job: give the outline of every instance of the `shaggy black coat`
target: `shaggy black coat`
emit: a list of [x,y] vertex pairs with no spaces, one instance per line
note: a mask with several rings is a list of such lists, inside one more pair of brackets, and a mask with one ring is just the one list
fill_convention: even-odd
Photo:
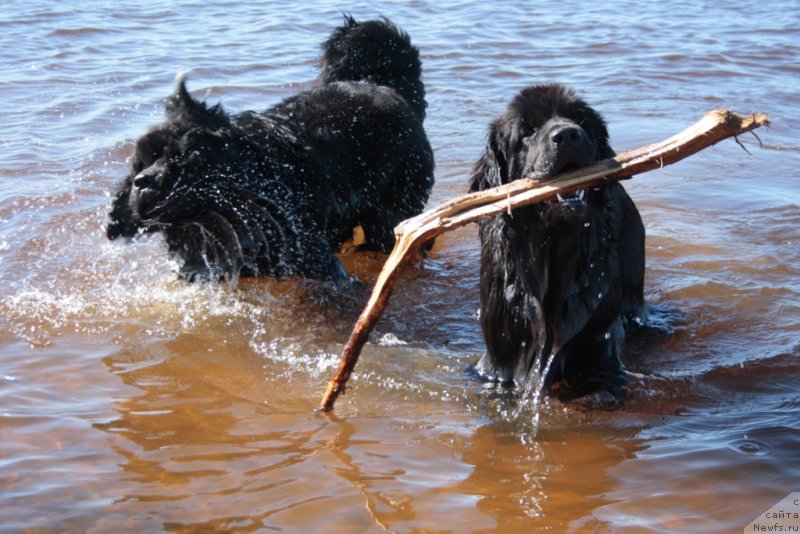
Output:
[[[596,388],[613,389],[622,383],[623,371],[620,357],[625,334],[625,324],[643,314],[644,228],[636,207],[621,184],[615,182],[523,208],[479,223],[481,244],[480,321],[487,351],[473,369],[484,379],[518,386],[543,373],[546,387],[563,378],[572,383],[582,393]],[[486,147],[470,178],[470,190],[475,192],[525,177],[539,180],[613,156],[604,119],[570,89],[560,85],[543,85],[526,88],[514,98],[505,112],[491,124]],[[545,368],[552,354],[552,364]]]
[[389,251],[394,243],[393,226],[423,210],[433,184],[434,157],[423,127],[426,103],[418,51],[408,36],[387,20],[359,22],[348,16],[323,45],[320,77],[313,87],[293,96],[263,112],[226,113],[219,104],[210,106],[191,97],[182,78],[174,95],[166,101],[166,121],[138,140],[129,174],[122,182],[112,203],[107,230],[107,238],[132,237],[145,232],[163,232],[169,251],[180,263],[180,274],[188,280],[233,279],[239,276],[301,276],[322,279],[342,279],[348,277],[334,253],[353,235],[354,228],[361,225],[365,236],[364,248]]

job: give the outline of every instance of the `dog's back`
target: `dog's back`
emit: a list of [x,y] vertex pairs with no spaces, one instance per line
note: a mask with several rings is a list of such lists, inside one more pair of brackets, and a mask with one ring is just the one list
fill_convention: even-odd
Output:
[[401,95],[420,118],[424,119],[426,106],[424,85],[421,79],[421,65],[418,49],[412,44],[409,36],[386,19],[364,21],[360,22],[347,15],[344,24],[337,28],[322,45],[320,82],[324,84],[340,81],[364,82],[376,85],[388,86]]

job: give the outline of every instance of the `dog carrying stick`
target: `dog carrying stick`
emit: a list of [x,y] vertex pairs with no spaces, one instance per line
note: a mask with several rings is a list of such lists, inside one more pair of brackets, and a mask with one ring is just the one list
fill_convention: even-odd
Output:
[[544,182],[527,179],[521,179],[493,188],[459,197],[402,222],[395,228],[396,243],[379,275],[368,302],[357,321],[342,354],[340,362],[330,381],[318,410],[323,412],[332,410],[339,394],[343,393],[363,347],[388,302],[400,267],[419,253],[422,245],[433,238],[455,228],[499,214],[511,209],[543,201],[559,194],[566,194],[598,185],[606,181],[619,180],[677,162],[724,139],[736,136],[769,124],[768,116],[759,112],[745,117],[726,110],[713,110],[708,112],[694,125],[660,143],[645,146],[570,172],[560,174]]

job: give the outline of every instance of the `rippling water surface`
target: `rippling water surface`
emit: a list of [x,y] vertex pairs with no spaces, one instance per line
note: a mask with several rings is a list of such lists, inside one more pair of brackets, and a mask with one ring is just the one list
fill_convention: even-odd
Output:
[[[800,10],[796,2],[480,2],[215,2],[173,1],[57,3],[33,0],[4,9],[0,17],[0,356],[0,531],[74,531],[507,532],[568,531],[735,532],[792,491],[800,491],[800,345]],[[488,123],[519,89],[532,82],[565,81],[604,113],[618,153],[668,137],[717,107],[769,113],[773,128],[740,138],[748,153],[731,139],[675,165],[626,183],[647,224],[648,300],[682,309],[685,317],[672,334],[635,343],[627,353],[627,367],[636,373],[636,395],[622,410],[587,413],[551,400],[535,408],[481,387],[463,374],[483,349],[477,321],[478,239],[473,226],[446,235],[422,268],[408,269],[333,416],[313,413],[366,295],[363,290],[275,280],[248,280],[235,287],[179,283],[158,239],[144,239],[130,245],[107,242],[102,233],[111,190],[125,174],[135,139],[159,120],[177,73],[186,72],[193,92],[232,110],[264,108],[308,85],[316,73],[317,47],[345,11],[362,18],[386,14],[408,31],[422,52],[430,105],[426,125],[438,161],[433,203],[462,194],[470,167],[481,152]],[[381,256],[346,257],[348,267],[370,283],[381,266]]]

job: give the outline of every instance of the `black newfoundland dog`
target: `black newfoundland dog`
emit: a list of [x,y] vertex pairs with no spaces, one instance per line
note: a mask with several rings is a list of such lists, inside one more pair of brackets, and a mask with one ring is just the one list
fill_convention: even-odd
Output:
[[[558,383],[559,396],[568,399],[608,392],[617,397],[623,393],[624,373],[620,357],[626,328],[641,322],[644,310],[643,291],[644,267],[644,226],[635,205],[622,186],[615,182],[523,208],[481,222],[479,229],[481,241],[480,322],[488,351],[472,369],[483,379],[510,385],[523,385],[539,379],[546,389]],[[518,94],[503,114],[491,124],[485,152],[474,169],[470,181],[470,191],[478,191],[525,177],[539,180],[613,156],[604,119],[569,88],[553,84],[528,87]]]
[[262,112],[226,113],[219,104],[210,107],[189,95],[183,79],[165,105],[167,120],[138,140],[129,175],[123,181],[113,201],[107,228],[107,238],[132,237],[145,232],[163,232],[170,253],[179,260],[181,276],[189,280],[235,279],[239,276],[300,276],[321,279],[344,279],[348,276],[334,254],[359,225],[366,236],[362,248],[389,251],[394,243],[393,227],[401,221],[422,211],[433,186],[434,157],[423,127],[426,104],[418,49],[412,45],[409,36],[386,19],[361,22],[347,16],[343,25],[335,30],[322,47],[321,74],[314,86]]

